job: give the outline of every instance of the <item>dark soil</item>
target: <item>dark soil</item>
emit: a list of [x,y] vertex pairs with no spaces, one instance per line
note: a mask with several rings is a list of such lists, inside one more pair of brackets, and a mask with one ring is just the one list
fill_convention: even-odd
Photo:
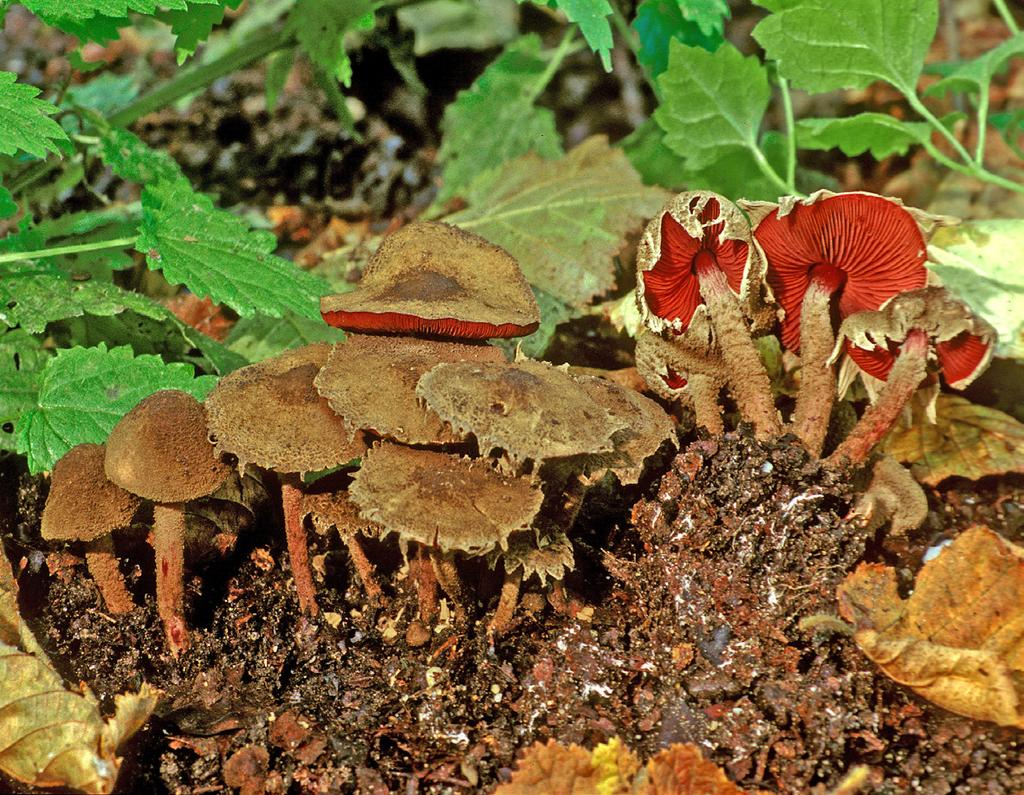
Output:
[[[617,735],[645,756],[672,742],[696,742],[742,786],[780,792],[828,792],[853,764],[868,764],[878,792],[1012,792],[1024,776],[1016,733],[944,713],[881,676],[828,617],[817,621],[818,630],[800,630],[799,619],[835,613],[835,585],[862,559],[886,559],[910,579],[934,533],[926,529],[897,544],[882,544],[842,518],[850,505],[851,479],[823,473],[795,444],[760,445],[741,432],[693,442],[635,507],[632,520],[595,521],[601,505],[591,505],[577,531],[577,572],[568,582],[578,611],[573,619],[546,606],[539,586],[525,596],[519,625],[491,649],[481,623],[461,628],[443,620],[424,647],[409,648],[404,635],[417,604],[393,549],[381,544],[370,550],[390,583],[389,603],[378,612],[368,607],[337,538],[310,535],[320,572],[321,617],[313,622],[299,615],[274,516],[265,516],[242,537],[233,555],[195,571],[188,590],[194,645],[176,662],[166,654],[152,596],[151,562],[139,537],[122,539],[125,568],[141,606],[117,621],[103,612],[96,589],[76,556],[44,548],[36,533],[40,490],[23,478],[7,551],[21,570],[22,609],[35,633],[70,681],[86,681],[108,707],[114,694],[148,681],[165,691],[157,716],[130,745],[120,784],[122,792],[484,792],[509,773],[519,749],[546,738],[592,745]],[[979,520],[1017,540],[1024,516],[1024,482],[1009,478],[982,485],[978,499],[955,488],[942,493],[931,523],[957,529]],[[497,588],[478,568],[463,568],[485,597]],[[486,618],[486,604],[478,603],[474,618]]]

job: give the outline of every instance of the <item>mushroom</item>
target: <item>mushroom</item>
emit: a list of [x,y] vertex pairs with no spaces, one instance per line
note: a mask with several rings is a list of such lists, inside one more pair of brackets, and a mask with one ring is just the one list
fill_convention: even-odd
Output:
[[858,497],[849,517],[860,519],[869,532],[873,532],[888,521],[892,534],[901,535],[920,526],[927,516],[928,510],[927,496],[910,471],[890,455],[883,455],[874,463],[868,488]]
[[890,430],[915,392],[925,379],[929,362],[935,360],[950,386],[959,389],[965,388],[986,368],[993,352],[996,335],[995,330],[985,321],[973,315],[967,306],[950,295],[944,288],[932,287],[898,294],[888,301],[881,310],[860,312],[850,316],[842,324],[832,357],[833,362],[845,349],[856,363],[870,368],[871,373],[886,380],[874,401],[847,437],[825,461],[833,465],[845,460],[855,465],[863,462],[874,447]]
[[841,320],[858,311],[876,310],[896,294],[926,286],[926,240],[936,226],[953,220],[904,207],[899,200],[863,192],[837,193],[821,190],[804,199],[787,197],[778,204],[761,202],[740,202],[750,215],[755,237],[768,260],[767,281],[783,312],[781,339],[785,347],[802,355],[801,384],[792,421],[793,430],[815,456],[821,454],[836,393],[835,371],[829,362],[834,342],[833,311]]
[[189,394],[175,390],[162,390],[143,399],[116,424],[107,440],[104,463],[107,478],[116,485],[154,503],[151,541],[155,551],[157,606],[172,653],[176,654],[188,647],[188,634],[184,614],[184,546],[185,524],[183,503],[215,493],[232,471],[219,460],[208,440],[207,416],[202,404]]
[[105,445],[81,444],[68,451],[56,464],[52,473],[50,490],[41,519],[41,534],[44,539],[84,542],[86,565],[96,583],[108,609],[115,614],[129,612],[134,606],[115,557],[111,535],[114,530],[128,526],[141,503],[139,497],[110,482],[104,471]]
[[760,326],[766,313],[762,301],[764,262],[758,245],[753,241],[747,220],[735,205],[709,191],[692,191],[676,195],[644,230],[637,256],[637,297],[644,322],[651,331],[688,337],[694,322],[707,312],[723,365],[722,371],[744,417],[751,421],[760,437],[777,436],[781,431],[767,373],[752,339],[744,313]]
[[347,548],[354,568],[370,601],[376,604],[383,600],[383,591],[376,579],[375,569],[358,538],[359,533],[377,538],[383,530],[379,525],[360,517],[358,508],[346,490],[333,490],[324,492],[305,492],[302,502],[302,517],[311,516],[315,528],[321,533],[327,533],[332,527],[336,529]]
[[540,318],[538,305],[514,258],[508,252],[478,236],[441,222],[415,222],[386,237],[367,266],[357,291],[321,298],[321,313],[326,323],[352,332],[424,334],[465,339],[480,339],[522,336],[537,330]]
[[343,465],[360,456],[365,449],[361,437],[348,433],[342,420],[314,388],[314,379],[326,362],[330,351],[328,344],[313,344],[284,352],[277,356],[237,370],[222,378],[206,399],[210,428],[210,438],[219,453],[237,456],[239,470],[250,464],[276,472],[279,476],[287,547],[301,610],[312,615],[318,612],[303,523],[301,475]]
[[462,440],[435,413],[423,405],[416,395],[416,385],[420,377],[439,362],[505,362],[504,354],[494,346],[404,337],[350,335],[345,342],[333,347],[325,365],[314,381],[317,390],[343,419],[350,431],[367,430],[402,443],[417,445],[438,445]]
[[571,570],[575,563],[572,544],[565,532],[558,532],[539,540],[535,532],[516,534],[509,539],[508,549],[503,551],[494,550],[488,557],[489,566],[494,569],[500,559],[505,573],[497,607],[488,626],[488,633],[492,638],[503,635],[511,628],[518,603],[522,582],[535,575],[544,587],[549,579],[557,583],[562,581],[567,570]]
[[361,516],[380,525],[388,532],[397,534],[404,549],[411,544],[429,557],[438,580],[460,612],[465,601],[454,558],[455,554],[485,555],[496,548],[506,549],[511,534],[529,529],[542,504],[543,494],[530,478],[501,475],[486,461],[468,459],[436,451],[415,449],[385,442],[373,447],[366,455],[349,489],[352,500],[359,506]]

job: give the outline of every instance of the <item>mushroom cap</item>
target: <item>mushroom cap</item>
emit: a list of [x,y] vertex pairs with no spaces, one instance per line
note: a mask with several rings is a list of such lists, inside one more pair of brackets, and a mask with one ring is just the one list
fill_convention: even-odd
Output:
[[347,340],[332,349],[326,364],[315,379],[316,389],[342,418],[350,431],[367,430],[406,444],[442,444],[461,440],[437,414],[422,404],[415,391],[420,377],[439,362],[505,362],[505,355],[495,346],[394,336],[350,335]]
[[350,536],[359,533],[369,537],[379,537],[382,528],[374,522],[361,517],[359,506],[354,503],[347,489],[322,492],[304,492],[302,496],[302,507],[303,517],[311,515],[314,526],[318,533],[325,534],[334,526],[343,536]]
[[743,205],[757,221],[753,234],[767,258],[767,281],[784,314],[782,322],[782,341],[786,348],[798,352],[800,345],[800,318],[803,299],[811,280],[811,271],[817,266],[831,266],[827,271],[838,292],[838,309],[841,319],[859,311],[876,310],[897,293],[924,287],[928,280],[926,236],[942,218],[905,208],[899,200],[865,192],[835,193],[820,191],[802,200],[790,199],[779,204],[749,203]]
[[220,460],[209,440],[206,409],[192,396],[179,390],[161,390],[145,398],[123,417],[112,430],[106,443],[105,466],[106,475],[113,483],[146,499],[160,503],[183,502],[206,496],[216,490],[230,474],[230,468]]
[[211,435],[218,453],[234,454],[238,459],[240,469],[251,464],[282,473],[300,473],[323,470],[340,465],[360,456],[365,449],[360,436],[348,433],[341,417],[334,413],[327,402],[315,389],[314,380],[328,358],[331,346],[321,343],[304,346],[239,369],[222,378],[206,399]]
[[565,533],[557,532],[551,538],[538,539],[534,532],[518,534],[509,539],[508,550],[501,553],[494,551],[489,556],[489,564],[493,569],[500,558],[506,572],[512,572],[521,567],[524,581],[535,574],[543,586],[548,580],[559,581],[563,580],[566,572],[574,569],[575,561],[572,543]]
[[[690,376],[697,374],[711,377],[725,385],[724,364],[712,336],[706,313],[693,324],[686,334],[667,340],[658,335],[646,330],[637,335],[635,358],[638,373],[653,392],[661,397],[672,400],[688,394],[687,388]],[[705,327],[701,332],[699,326]]]
[[754,284],[763,280],[764,266],[759,250],[752,244],[749,223],[736,206],[713,193],[705,191],[692,191],[679,194],[667,203],[659,215],[648,224],[640,241],[637,258],[637,298],[643,320],[653,332],[670,330],[680,333],[688,329],[699,307],[704,305],[699,286],[697,269],[715,263],[724,273],[730,289],[745,300],[755,292]]
[[507,477],[498,473],[484,459],[473,460],[430,450],[421,450],[383,442],[369,451],[349,490],[352,499],[359,507],[361,516],[397,534],[402,541],[412,541],[448,552],[458,551],[482,555],[496,547],[506,548],[509,534],[529,529],[544,500],[541,490],[528,477]]
[[627,420],[614,417],[581,386],[579,380],[564,369],[544,362],[526,360],[514,363],[454,363],[437,365],[419,379],[417,394],[459,434],[471,433],[477,438],[482,454],[496,447],[505,450],[513,461],[532,460],[538,462],[548,459],[614,450],[613,435],[627,426]]
[[540,320],[539,307],[515,259],[503,249],[474,234],[441,222],[415,222],[386,237],[368,264],[357,291],[321,298],[321,313],[326,323],[349,331],[379,333],[426,334],[465,339],[480,339],[521,336],[535,332]]
[[965,389],[987,366],[995,348],[996,332],[987,322],[973,314],[967,305],[952,296],[944,287],[929,287],[896,295],[877,311],[859,312],[847,318],[841,326],[832,360],[837,359],[843,350],[867,374],[879,380],[887,379],[901,344],[911,329],[925,330],[932,343],[934,356],[948,384],[955,389]]
[[81,444],[68,451],[55,465],[52,473],[50,490],[41,519],[41,535],[48,540],[73,540],[87,542],[101,537],[119,528],[128,526],[141,502],[140,498],[109,481],[104,470],[105,445],[97,444]]

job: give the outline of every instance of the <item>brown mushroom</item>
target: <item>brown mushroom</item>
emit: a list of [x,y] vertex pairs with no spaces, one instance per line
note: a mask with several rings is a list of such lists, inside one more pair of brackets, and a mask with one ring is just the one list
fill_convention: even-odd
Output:
[[114,554],[111,532],[128,526],[141,503],[138,497],[109,481],[104,471],[105,445],[83,444],[71,449],[57,462],[52,473],[50,490],[41,519],[41,534],[44,539],[84,542],[86,563],[108,609],[114,614],[129,612],[134,606]]
[[351,561],[369,599],[372,603],[380,603],[383,598],[383,591],[375,576],[375,569],[368,557],[359,539],[360,534],[378,538],[383,529],[374,522],[363,519],[359,513],[359,509],[346,490],[333,490],[324,492],[308,492],[303,495],[302,510],[303,517],[310,516],[318,532],[326,533],[332,528],[336,529],[348,549]]
[[488,634],[493,638],[505,634],[512,626],[522,582],[535,575],[542,585],[546,585],[549,578],[557,583],[562,581],[566,571],[572,569],[575,562],[572,544],[567,535],[561,531],[540,539],[536,532],[518,533],[509,539],[508,549],[503,551],[494,550],[488,557],[491,568],[495,568],[498,561],[502,562],[505,573],[497,607],[488,626]]
[[524,336],[537,329],[540,318],[537,303],[515,260],[508,252],[476,235],[440,222],[415,222],[386,237],[368,265],[357,291],[321,298],[321,314],[328,324],[350,331],[376,333],[425,334],[463,339],[479,339]]
[[506,548],[512,533],[529,530],[542,504],[543,494],[530,478],[503,476],[484,460],[471,460],[444,453],[381,443],[366,454],[349,490],[352,499],[360,508],[360,515],[397,535],[403,547],[422,548],[431,559],[438,580],[461,613],[465,601],[455,562],[455,553],[483,555],[496,548]]
[[341,417],[350,431],[367,430],[402,443],[417,445],[443,444],[462,440],[439,417],[419,400],[416,394],[416,386],[420,377],[439,362],[505,362],[504,354],[498,348],[488,345],[392,336],[350,335],[344,343],[334,346],[323,368],[315,378],[315,387]]
[[342,420],[316,391],[313,381],[328,359],[330,345],[314,344],[284,352],[277,356],[235,371],[221,379],[206,400],[211,438],[219,454],[230,454],[237,457],[240,469],[250,464],[276,472],[280,479],[285,532],[291,566],[301,610],[314,615],[318,612],[303,523],[301,475],[343,465],[360,456],[365,448],[361,437],[348,433]]
[[188,647],[188,634],[184,614],[184,542],[185,528],[183,503],[206,496],[216,491],[230,474],[230,469],[219,460],[208,440],[207,417],[203,406],[192,395],[176,390],[165,390],[154,393],[139,403],[116,424],[107,441],[105,455],[105,471],[109,480],[128,491],[154,503],[152,542],[156,557],[157,606],[172,653],[176,654]]

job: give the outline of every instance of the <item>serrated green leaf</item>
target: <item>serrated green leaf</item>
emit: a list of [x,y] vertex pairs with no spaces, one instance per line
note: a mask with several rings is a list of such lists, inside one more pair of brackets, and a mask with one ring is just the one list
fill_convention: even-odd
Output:
[[345,338],[344,332],[326,325],[322,320],[317,321],[291,314],[278,318],[274,318],[263,315],[240,319],[232,328],[226,340],[227,347],[252,362],[260,361],[289,349],[317,342],[335,343],[342,342]]
[[611,50],[613,46],[613,37],[609,20],[612,10],[608,0],[554,0],[555,5],[564,12],[570,21],[578,25],[591,50],[598,54],[606,72],[611,72]]
[[848,117],[832,119],[828,118],[800,119],[796,125],[796,138],[798,148],[827,150],[838,147],[846,156],[856,156],[868,151],[875,158],[879,160],[894,154],[904,155],[912,145],[920,145],[930,139],[932,127],[924,122],[905,122],[887,114],[867,112]]
[[162,11],[158,16],[162,21],[170,25],[172,33],[176,36],[175,49],[177,60],[180,65],[195,52],[199,44],[207,39],[214,28],[222,22],[226,8],[237,9],[243,0],[186,0],[189,6],[185,9]]
[[186,364],[166,364],[157,356],[133,356],[130,347],[121,347],[108,350],[102,345],[95,348],[75,348],[58,350],[56,357],[47,363],[41,377],[36,407],[23,414],[17,424],[17,451],[27,455],[29,468],[34,473],[49,469],[68,450],[79,443],[103,443],[117,421],[143,398],[161,389],[181,389],[202,400],[217,381],[213,376],[195,377],[193,368]]
[[120,75],[108,72],[97,76],[85,84],[74,86],[68,90],[64,105],[83,107],[94,111],[104,116],[112,115],[116,111],[126,106],[138,96],[138,90],[135,78],[131,75]]
[[278,98],[285,85],[294,64],[295,54],[295,48],[291,47],[272,53],[267,59],[265,83],[265,92],[267,112],[272,114],[276,107]]
[[540,324],[534,333],[520,339],[499,339],[491,342],[503,349],[510,360],[514,359],[517,349],[525,356],[536,359],[542,358],[552,342],[559,325],[570,320],[578,314],[558,299],[542,290],[533,287],[533,292],[540,310]]
[[668,65],[670,42],[674,40],[714,52],[723,41],[722,25],[706,34],[696,21],[686,18],[681,6],[688,4],[672,0],[644,0],[638,5],[632,26],[638,33],[640,44],[638,59],[652,77],[656,77],[665,71]]
[[686,185],[685,163],[684,159],[665,145],[664,141],[665,133],[653,119],[648,119],[632,133],[618,143],[646,185],[658,185],[671,190],[682,190]]
[[614,256],[624,243],[624,237],[660,209],[668,195],[661,189],[644,186],[624,154],[608,145],[603,137],[589,138],[560,159],[548,161],[530,153],[478,177],[465,193],[468,207],[444,220],[480,235],[501,246],[518,259],[528,281],[566,304],[578,309],[614,285]]
[[670,48],[669,67],[658,79],[663,101],[653,116],[666,133],[664,144],[686,158],[689,169],[702,169],[719,160],[731,149],[757,150],[758,131],[770,99],[767,71],[755,57],[744,58],[733,45],[726,43],[713,53],[673,41]]
[[957,226],[938,229],[929,244],[929,266],[956,295],[966,301],[973,310],[997,329],[996,355],[1024,359],[1024,219],[993,219],[966,222]]
[[19,0],[19,2],[34,13],[40,15],[59,16],[71,19],[89,19],[96,16],[117,17],[124,17],[130,12],[135,12],[152,15],[160,7],[171,9],[187,9],[186,0],[75,0],[71,3],[66,0]]
[[300,44],[313,62],[327,73],[332,75],[346,86],[351,83],[351,64],[344,44],[345,33],[360,29],[364,30],[373,28],[373,13],[376,6],[375,0],[298,0],[288,20],[289,27],[293,30]]
[[127,16],[117,17],[111,17],[99,15],[88,18],[71,17],[42,11],[34,12],[46,23],[78,38],[81,43],[92,42],[103,44],[119,39],[120,29],[131,25],[131,21]]
[[0,154],[12,155],[20,150],[41,158],[49,151],[59,153],[58,142],[68,142],[67,136],[62,128],[49,116],[58,110],[53,104],[36,98],[40,92],[38,88],[16,82],[16,74],[0,70]]
[[466,48],[480,50],[503,45],[515,38],[518,32],[518,9],[514,0],[428,0],[399,8],[396,13],[401,24],[413,31],[415,37],[414,54],[420,56],[442,49],[459,49]]
[[[688,161],[683,173],[688,188],[714,191],[734,200],[741,198],[775,201],[779,194],[778,187],[761,172],[752,152],[748,149],[730,148],[723,151],[720,156],[709,164],[700,168],[693,168]],[[761,138],[760,148],[769,164],[780,174],[783,169],[786,156],[784,136],[770,130]]]
[[716,36],[721,37],[724,31],[724,21],[730,17],[730,10],[727,0],[677,0],[679,6],[685,19],[697,24],[703,34],[709,37]]
[[100,150],[103,161],[121,178],[144,185],[159,182],[172,182],[185,179],[181,169],[171,156],[165,152],[152,149],[131,132],[118,128],[112,128],[102,136]]
[[16,448],[15,424],[21,414],[35,406],[41,372],[52,355],[43,349],[38,339],[19,328],[0,333],[0,451],[14,452]]
[[990,80],[1005,64],[1011,58],[1024,55],[1024,33],[1019,33],[977,58],[958,65],[944,78],[928,88],[925,94],[931,96],[940,96],[948,91],[981,93],[988,91]]
[[824,0],[803,0],[763,19],[753,31],[753,36],[764,49],[768,58],[776,61],[780,74],[792,81],[794,86],[816,93],[846,88],[864,88],[876,80],[888,82],[905,94],[914,93],[924,60],[936,32],[938,16],[938,0],[846,0],[840,11]]
[[444,135],[438,158],[444,165],[444,181],[438,199],[444,201],[458,194],[480,173],[532,150],[544,158],[559,157],[562,151],[553,112],[532,104],[547,64],[539,57],[541,42],[537,35],[529,35],[511,44],[502,55],[491,64],[469,89],[460,92],[455,101],[446,108],[442,124]]
[[225,211],[216,209],[208,198],[192,191],[187,184],[179,181],[147,187],[143,194],[143,220],[136,249],[145,255],[150,268],[161,271],[171,284],[183,284],[200,298],[209,297],[215,302],[227,305],[245,317],[259,312],[279,317],[288,311],[313,319],[319,318],[319,297],[328,290],[326,283],[271,253],[277,245],[272,233],[251,230],[243,220]]

